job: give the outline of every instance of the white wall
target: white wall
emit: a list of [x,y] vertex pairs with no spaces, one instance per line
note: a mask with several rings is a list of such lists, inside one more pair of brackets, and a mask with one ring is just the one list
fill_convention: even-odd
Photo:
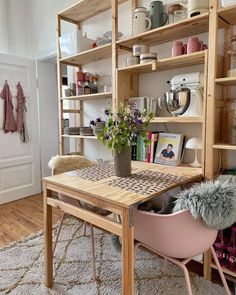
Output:
[[57,23],[56,16],[58,12],[77,2],[77,0],[26,0],[28,4],[28,16],[30,20],[30,26],[31,48],[31,54],[33,57],[51,48],[55,50],[56,46],[56,31]]
[[1,42],[0,43],[0,53],[12,54],[17,56],[28,57],[30,56],[29,25],[28,21],[29,19],[27,11],[27,6],[28,0],[0,0],[0,38]]

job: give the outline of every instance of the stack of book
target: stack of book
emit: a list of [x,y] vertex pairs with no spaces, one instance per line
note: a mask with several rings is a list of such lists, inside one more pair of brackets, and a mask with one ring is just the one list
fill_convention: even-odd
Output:
[[180,164],[183,156],[185,137],[181,134],[174,134],[158,132],[147,132],[146,139],[148,139],[148,144],[145,144],[145,138],[141,136],[136,137],[132,146],[132,160],[141,161],[152,163],[155,163],[172,166],[176,166]]

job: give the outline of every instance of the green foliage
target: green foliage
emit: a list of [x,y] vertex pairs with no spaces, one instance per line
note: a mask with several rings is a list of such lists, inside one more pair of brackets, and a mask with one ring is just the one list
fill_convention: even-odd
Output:
[[148,114],[146,111],[141,112],[137,109],[133,109],[131,106],[126,103],[124,103],[119,106],[117,113],[113,114],[111,110],[105,110],[105,114],[107,118],[105,122],[105,125],[102,132],[98,135],[98,139],[105,145],[113,151],[116,150],[121,154],[122,150],[130,146],[131,146],[135,136],[142,135],[145,139],[144,143],[148,143],[148,140],[146,138],[146,131],[148,127],[153,116],[152,112]]

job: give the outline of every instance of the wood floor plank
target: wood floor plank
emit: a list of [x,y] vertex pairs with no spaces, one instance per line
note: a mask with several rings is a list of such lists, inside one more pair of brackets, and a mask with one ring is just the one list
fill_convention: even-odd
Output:
[[[37,232],[43,229],[43,194],[39,194],[34,196],[23,199],[13,202],[5,204],[0,206],[0,248],[29,235]],[[55,223],[59,220],[61,216],[61,212],[53,207],[53,223]]]

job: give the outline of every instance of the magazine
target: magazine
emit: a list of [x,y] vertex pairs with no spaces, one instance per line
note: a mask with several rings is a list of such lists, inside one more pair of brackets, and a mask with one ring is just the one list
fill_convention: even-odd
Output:
[[180,134],[162,133],[160,133],[157,145],[154,163],[156,163],[171,166],[176,166],[180,164],[182,159],[183,149],[184,139],[184,135]]

